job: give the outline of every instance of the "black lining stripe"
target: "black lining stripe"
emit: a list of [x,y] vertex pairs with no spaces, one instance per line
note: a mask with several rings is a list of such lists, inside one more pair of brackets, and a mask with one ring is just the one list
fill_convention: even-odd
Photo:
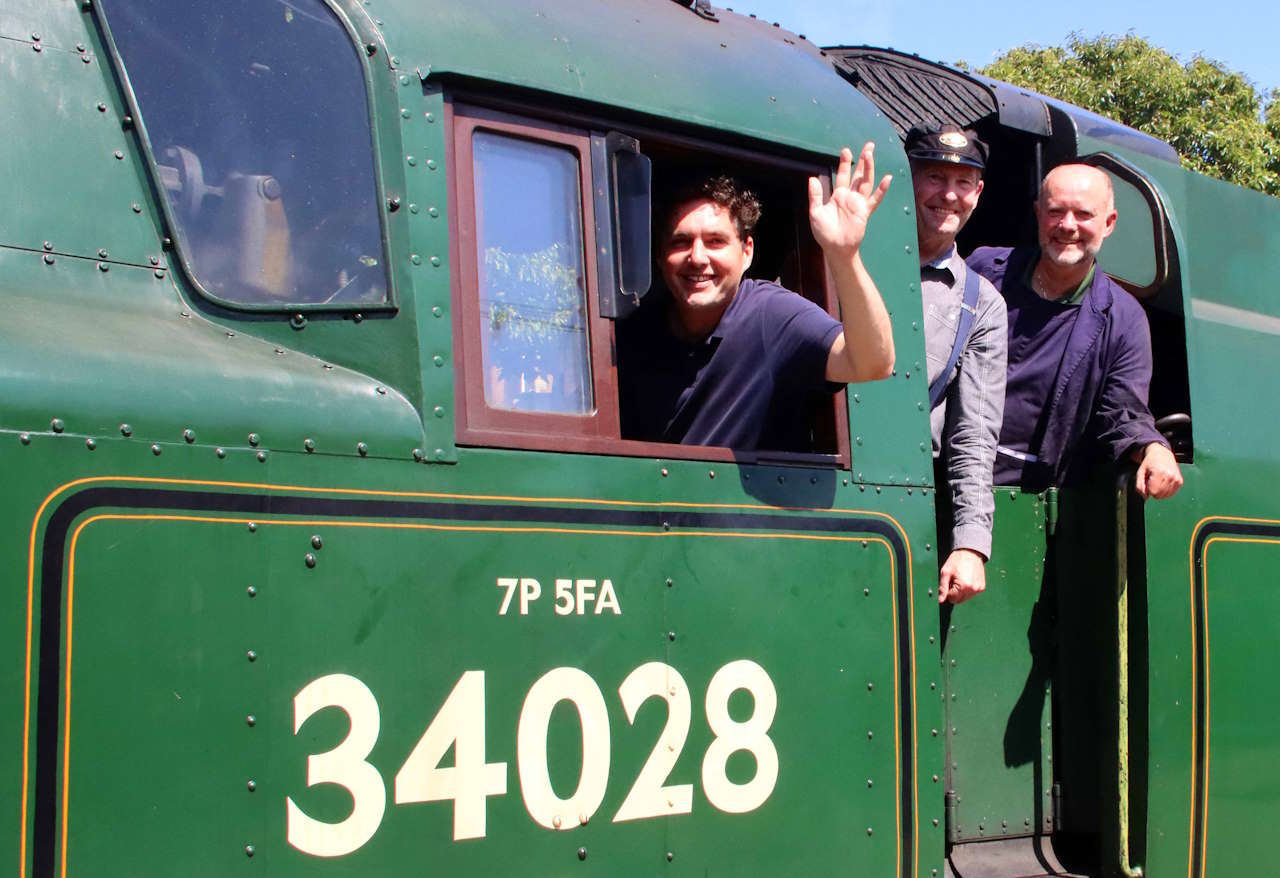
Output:
[[594,525],[645,528],[822,532],[846,534],[869,533],[884,538],[893,552],[896,571],[900,768],[899,809],[903,816],[900,876],[914,877],[914,815],[912,806],[915,783],[912,740],[914,725],[911,658],[910,575],[906,543],[893,523],[872,517],[650,509],[645,510],[352,498],[280,494],[253,494],[124,487],[95,487],[69,496],[49,515],[42,544],[40,590],[39,681],[36,709],[33,874],[36,878],[55,875],[56,851],[59,704],[62,675],[61,644],[64,565],[68,536],[74,521],[89,510],[109,508],[236,513],[249,516],[302,516],[339,518]]
[[1192,548],[1194,586],[1192,613],[1193,637],[1193,661],[1196,684],[1194,693],[1193,720],[1196,733],[1193,766],[1195,777],[1195,793],[1192,803],[1191,878],[1204,875],[1206,842],[1204,820],[1207,803],[1207,739],[1208,707],[1206,695],[1207,687],[1207,624],[1205,566],[1205,549],[1210,537],[1217,535],[1280,537],[1280,525],[1226,521],[1214,521],[1203,526],[1196,532]]

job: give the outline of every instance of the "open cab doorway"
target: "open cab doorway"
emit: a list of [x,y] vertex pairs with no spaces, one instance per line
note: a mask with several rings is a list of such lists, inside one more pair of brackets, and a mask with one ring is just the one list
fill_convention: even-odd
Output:
[[[1133,489],[1132,473],[1101,465],[1085,483],[1029,495],[1014,487],[997,487],[993,555],[987,567],[988,590],[974,601],[941,610],[939,658],[944,667],[945,803],[948,870],[958,878],[1066,875],[1131,875],[1146,857],[1148,702],[1146,543],[1143,506]],[[1151,160],[1178,161],[1169,146],[1116,124],[1009,86],[890,51],[856,46],[828,50],[842,74],[886,115],[902,135],[916,122],[947,122],[974,129],[991,148],[981,203],[957,242],[962,256],[981,246],[1036,245],[1034,203],[1045,172],[1066,161],[1093,164],[1110,174],[1121,219],[1098,264],[1143,303],[1151,329],[1154,365],[1150,409],[1183,463],[1193,456],[1182,287],[1174,236],[1160,189],[1139,167]]]

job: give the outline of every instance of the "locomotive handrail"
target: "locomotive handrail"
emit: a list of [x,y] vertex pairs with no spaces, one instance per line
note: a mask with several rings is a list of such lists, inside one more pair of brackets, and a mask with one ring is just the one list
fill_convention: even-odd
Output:
[[1117,677],[1117,797],[1118,827],[1116,856],[1119,872],[1127,878],[1143,878],[1143,869],[1130,863],[1129,823],[1128,651],[1129,647],[1128,624],[1128,501],[1135,485],[1136,467],[1128,464],[1118,473],[1115,484],[1116,534]]

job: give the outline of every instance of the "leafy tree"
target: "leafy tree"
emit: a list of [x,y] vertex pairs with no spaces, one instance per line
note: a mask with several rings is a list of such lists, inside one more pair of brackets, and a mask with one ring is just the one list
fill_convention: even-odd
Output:
[[1185,63],[1136,35],[1088,38],[1072,33],[1064,47],[1024,46],[1010,50],[980,73],[1074,104],[1166,141],[1177,150],[1187,168],[1275,195],[1280,195],[1280,88],[1273,91],[1267,101],[1243,75],[1229,71],[1221,63],[1198,56]]

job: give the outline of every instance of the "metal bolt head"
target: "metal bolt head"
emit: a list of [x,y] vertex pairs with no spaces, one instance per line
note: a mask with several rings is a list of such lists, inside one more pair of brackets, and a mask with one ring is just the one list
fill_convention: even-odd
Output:
[[188,428],[183,430],[183,437],[186,442],[190,444],[195,442],[196,435],[193,429]]
[[43,262],[47,265],[53,265],[55,262],[55,257],[50,254],[44,254],[43,258]]
[[22,432],[19,437],[21,444],[25,445],[29,445],[31,440],[30,433]]
[[258,657],[257,651],[251,649],[246,652],[246,656],[249,662],[255,662]]
[[108,251],[104,248],[99,248],[97,252],[100,259],[105,259],[108,257]]
[[424,460],[425,456],[421,448],[414,448],[412,452],[413,459],[417,462],[421,462]]
[[312,553],[307,553],[304,558],[304,562],[307,568],[315,568],[317,561],[316,556]]
[[51,422],[51,430],[56,433],[61,433],[65,428],[63,420],[59,418],[54,418]]
[[124,152],[120,150],[116,150],[112,153],[117,160],[123,160],[124,156]]
[[247,526],[248,530],[252,533],[257,531],[257,525],[253,522],[249,522]]
[[246,856],[252,858],[255,853],[255,849],[254,845],[250,844],[245,846],[245,852]]
[[225,458],[226,454],[225,449],[221,447],[216,447],[215,452],[216,456],[220,459]]
[[366,443],[362,442],[358,442],[356,448],[357,452],[362,456],[366,456],[368,452],[368,448]]
[[247,725],[251,727],[255,726],[257,721],[255,715],[250,714],[246,716],[246,721]]
[[580,847],[577,852],[578,859],[583,862],[587,857],[587,849],[584,847]]
[[385,387],[381,386],[377,386],[375,389],[378,395],[386,395],[387,391]]
[[96,441],[91,437],[86,439],[85,443],[88,450],[92,451],[96,449]]
[[676,638],[676,633],[673,631],[669,631],[667,636],[670,641],[674,642]]
[[128,437],[132,435],[132,430],[131,426],[127,423],[122,423],[119,428],[121,433],[124,437]]
[[260,439],[259,435],[255,432],[248,433],[248,443],[252,446],[256,447],[259,443]]
[[310,542],[313,549],[319,550],[322,548],[323,544],[322,538],[318,535],[312,535]]
[[671,851],[666,852],[666,858],[668,862],[673,861],[674,857],[674,853]]
[[247,595],[251,598],[256,597],[257,591],[256,587],[251,585],[247,587]]
[[98,262],[97,265],[98,269],[102,272],[109,272],[109,265],[104,262]]
[[158,444],[152,444],[151,448],[153,455],[158,456],[162,453],[162,447]]
[[256,791],[257,786],[254,780],[250,779],[247,783],[247,787],[248,791],[252,792]]
[[266,451],[259,451],[257,454],[257,460],[260,462],[266,462],[268,456]]

